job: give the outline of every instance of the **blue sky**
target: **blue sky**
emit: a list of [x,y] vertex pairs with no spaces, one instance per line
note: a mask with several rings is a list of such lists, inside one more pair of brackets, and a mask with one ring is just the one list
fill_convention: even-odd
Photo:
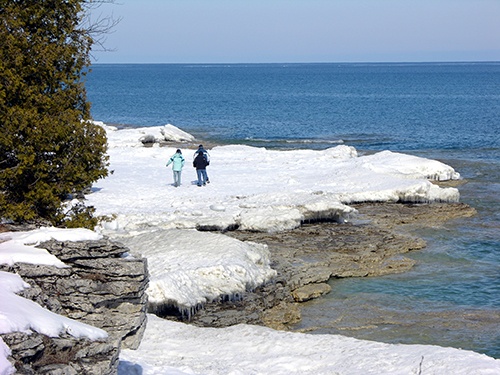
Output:
[[104,5],[94,12],[123,18],[108,37],[105,46],[114,52],[93,52],[95,62],[102,63],[248,63],[271,62],[389,62],[452,61],[500,61],[500,0],[116,0],[116,5]]

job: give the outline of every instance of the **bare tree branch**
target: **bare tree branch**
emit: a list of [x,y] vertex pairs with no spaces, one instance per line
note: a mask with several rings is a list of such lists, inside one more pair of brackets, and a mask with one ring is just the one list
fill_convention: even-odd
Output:
[[121,20],[121,17],[116,17],[112,14],[105,14],[98,9],[104,4],[121,5],[114,0],[83,0],[84,13],[81,27],[92,39],[94,45],[98,47],[96,51],[113,51],[113,49],[105,46],[108,35],[114,32],[114,28],[118,25]]

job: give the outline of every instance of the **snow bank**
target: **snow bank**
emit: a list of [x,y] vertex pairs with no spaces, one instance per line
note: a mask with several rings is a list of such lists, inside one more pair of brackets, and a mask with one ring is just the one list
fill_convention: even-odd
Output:
[[149,316],[147,328],[142,342],[138,350],[123,350],[120,357],[119,375],[128,375],[140,373],[144,375],[169,374],[269,374],[277,375],[304,374],[332,374],[353,375],[380,374],[389,375],[416,374],[491,375],[500,373],[500,361],[481,354],[463,350],[426,345],[395,345],[359,340],[338,335],[316,335],[276,331],[263,327],[244,325],[239,325],[221,329],[213,328],[200,328]]
[[[353,147],[342,145],[320,151],[310,150],[279,151],[240,145],[221,146],[210,149],[211,163],[207,170],[211,183],[202,189],[193,184],[196,179],[196,172],[188,161],[182,175],[183,185],[177,189],[172,186],[172,172],[164,166],[176,149],[168,147],[129,147],[138,143],[140,133],[153,133],[162,127],[136,129],[108,130],[110,162],[113,174],[95,184],[94,193],[87,196],[89,203],[97,208],[98,214],[116,215],[116,220],[102,228],[104,233],[127,232],[144,229],[154,225],[165,229],[174,228],[203,228],[222,229],[239,227],[248,230],[275,232],[296,228],[304,221],[318,219],[348,220],[355,210],[346,205],[356,202],[376,201],[383,202],[456,202],[460,198],[456,188],[441,188],[430,183],[428,179],[456,179],[460,177],[451,167],[437,161],[386,151],[367,156],[359,156]],[[195,150],[183,148],[182,152],[189,161]]]
[[243,242],[223,235],[191,230],[166,230],[149,233],[137,234],[130,237],[120,238],[122,242],[130,248],[133,253],[147,258],[150,275],[150,282],[147,292],[150,302],[154,304],[160,304],[168,302],[177,307],[188,316],[196,307],[210,301],[216,300],[222,296],[232,297],[236,294],[251,290],[273,278],[276,273],[270,266],[269,252],[266,245]]
[[66,265],[50,253],[45,249],[35,248],[37,244],[54,239],[59,241],[96,240],[102,238],[102,236],[92,231],[84,229],[72,229],[64,230],[46,227],[37,230],[26,232],[12,232],[0,233],[0,264],[12,265],[15,263],[23,263],[34,264],[51,265],[62,268]]
[[106,130],[108,141],[108,145],[110,148],[119,147],[143,147],[145,143],[176,142],[191,142],[195,141],[194,136],[170,124],[167,124],[163,126],[158,126],[138,128],[129,128],[119,129],[115,126],[111,126],[99,121],[93,121],[94,124],[102,127]]
[[[102,330],[53,313],[43,308],[35,302],[26,299],[15,294],[10,290],[13,276],[19,278],[17,285],[27,286],[19,276],[1,271],[0,272],[0,299],[2,302],[0,309],[0,334],[15,332],[29,332],[34,331],[52,337],[58,336],[62,333],[67,333],[75,337],[86,337],[92,340],[96,340],[108,337],[106,332]],[[6,289],[3,285],[7,285]]]
[[438,181],[452,180],[456,180],[460,178],[460,174],[456,172],[453,168],[438,161],[425,159],[415,156],[396,153],[389,151],[384,151],[362,158],[362,164],[367,168],[372,170],[377,173],[385,174],[404,177],[412,179],[426,179]]
[[163,126],[160,130],[160,132],[163,136],[164,140],[168,141],[179,142],[191,142],[195,140],[194,136],[170,124],[168,124]]

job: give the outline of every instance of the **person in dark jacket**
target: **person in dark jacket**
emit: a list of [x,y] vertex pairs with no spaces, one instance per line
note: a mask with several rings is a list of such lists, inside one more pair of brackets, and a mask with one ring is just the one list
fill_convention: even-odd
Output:
[[[199,153],[203,153],[206,159],[208,166],[210,163],[210,156],[207,150],[205,149],[204,148],[202,144],[200,144],[198,148],[195,152],[193,156],[193,161]],[[206,176],[206,182],[207,184],[211,182],[210,181],[207,173]]]
[[197,183],[198,186],[206,185],[208,179],[207,177],[206,168],[209,164],[209,163],[206,157],[203,152],[198,152],[193,162],[193,167],[195,167],[196,168],[198,180]]

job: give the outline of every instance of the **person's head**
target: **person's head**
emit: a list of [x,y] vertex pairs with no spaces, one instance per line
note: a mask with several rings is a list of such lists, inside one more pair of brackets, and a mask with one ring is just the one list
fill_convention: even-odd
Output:
[[201,143],[198,148],[201,149],[203,149],[203,145]]
[[177,149],[176,153],[181,154],[182,154],[182,153],[180,149]]

